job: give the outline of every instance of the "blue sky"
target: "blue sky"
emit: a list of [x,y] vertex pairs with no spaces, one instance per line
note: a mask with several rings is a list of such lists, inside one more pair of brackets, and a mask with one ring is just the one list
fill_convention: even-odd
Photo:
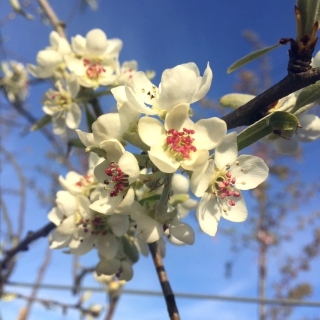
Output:
[[[50,1],[61,20],[66,21],[68,38],[77,34],[85,35],[92,28],[102,28],[110,38],[121,38],[124,44],[119,61],[138,60],[140,70],[156,70],[155,84],[159,84],[162,70],[187,62],[196,62],[202,74],[208,61],[215,75],[207,98],[217,100],[223,95],[231,92],[238,73],[227,75],[226,70],[235,60],[250,52],[251,48],[241,35],[242,31],[248,29],[255,31],[266,45],[273,45],[282,37],[295,37],[294,0],[270,0],[266,1],[246,0],[204,0],[200,1],[192,0],[139,0],[100,1],[100,9],[73,15],[74,1]],[[232,278],[224,279],[224,262],[232,257],[229,240],[220,235],[213,238],[199,232],[194,216],[192,213],[188,219],[197,231],[196,242],[193,246],[175,247],[168,245],[165,264],[174,292],[185,292],[256,297],[257,275],[257,255],[247,250],[236,256]],[[37,51],[46,48],[51,27],[43,25],[39,19],[28,21],[18,16],[14,21],[8,22],[1,30],[6,53],[0,51],[0,57],[19,60],[25,63],[34,63]],[[250,320],[257,317],[257,305],[181,299],[177,300],[182,319],[231,319]],[[115,320],[148,319],[162,320],[168,318],[163,298],[123,295],[116,311]],[[41,155],[46,151],[46,142],[38,132],[22,136],[18,133],[5,141],[6,147],[17,155],[17,160],[32,174],[31,168],[34,163],[45,164]],[[13,275],[12,281],[34,281],[48,244],[45,240],[32,245],[29,252],[21,254],[21,261]],[[126,287],[131,289],[160,290],[151,259],[142,257],[134,267],[135,277]],[[46,274],[44,283],[71,284],[71,258],[56,250],[52,255],[52,263]],[[302,172],[305,179],[315,179],[320,177],[315,161],[320,155],[320,141],[304,146],[305,155],[301,161],[295,163],[287,157],[284,162]],[[50,208],[41,208],[35,195],[28,188],[27,217],[24,231],[37,229],[47,222],[46,216]],[[286,73],[288,47],[281,47],[270,54],[273,63],[272,76],[274,82],[281,79]],[[27,106],[37,118],[42,116],[41,101],[46,85],[39,85],[31,89]],[[59,312],[45,310],[42,306],[34,304],[31,319],[47,319],[52,320],[65,319]],[[1,311],[3,319],[8,320],[15,319],[19,308],[24,302],[15,301],[2,304]],[[44,290],[39,292],[39,296],[70,302],[77,301],[69,293]],[[305,279],[312,279],[316,289],[312,299],[320,299],[320,280],[315,266]],[[96,254],[92,253],[80,259],[83,264],[90,266],[97,262]],[[294,315],[316,315],[318,310],[301,307]],[[1,20],[11,11],[6,1],[0,3],[0,16]],[[308,236],[303,234],[287,249],[294,252]],[[268,295],[272,297],[271,285],[277,274],[269,267]],[[2,172],[1,184],[11,179],[12,171]],[[92,301],[104,304],[105,296],[94,294]],[[9,207],[14,215],[19,205],[11,201]],[[36,181],[48,189],[47,181],[38,176]],[[78,313],[72,311],[66,319],[78,319]],[[306,215],[318,206],[316,202],[308,206]],[[282,257],[270,257],[270,266],[278,261]],[[84,284],[95,285],[94,281],[88,276]],[[238,229],[244,231],[248,226],[244,222]],[[228,221],[222,221],[222,226],[232,226]],[[23,293],[29,293],[29,289],[18,289]],[[114,105],[105,105],[105,110]]]

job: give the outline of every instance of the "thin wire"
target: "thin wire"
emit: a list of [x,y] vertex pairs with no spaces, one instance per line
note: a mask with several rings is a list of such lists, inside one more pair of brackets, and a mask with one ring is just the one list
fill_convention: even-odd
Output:
[[[224,296],[216,295],[197,294],[187,293],[175,293],[175,297],[179,298],[196,299],[212,300],[229,301],[235,302],[256,303],[260,303],[272,305],[274,304],[279,305],[283,305],[313,307],[320,307],[320,301],[303,301],[295,299],[264,299],[245,297]],[[139,290],[123,289],[122,292],[124,294],[143,295],[152,296],[163,296],[163,292],[157,291]],[[42,289],[59,290],[70,290],[73,288],[70,286],[64,285],[42,284],[38,287]],[[31,283],[17,282],[9,282],[5,285],[11,286],[22,287],[31,287],[34,285]],[[86,287],[88,286],[79,288],[79,290],[84,291],[100,292],[104,292],[107,290],[97,287]]]

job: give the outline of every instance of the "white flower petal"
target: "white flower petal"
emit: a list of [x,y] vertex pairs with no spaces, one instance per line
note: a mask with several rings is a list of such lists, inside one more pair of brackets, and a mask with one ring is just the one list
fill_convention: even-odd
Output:
[[49,237],[50,249],[59,249],[68,246],[69,243],[71,239],[70,235],[67,235],[61,234],[56,230],[54,230],[50,235]]
[[47,217],[52,222],[57,226],[59,226],[64,217],[64,215],[62,211],[59,208],[55,207],[49,212],[49,213]]
[[163,226],[159,223],[150,217],[144,214],[132,213],[131,215],[132,219],[136,221],[137,225],[137,229],[138,233],[137,237],[141,240],[148,243],[152,243],[159,240],[162,237],[163,233]]
[[66,125],[71,129],[76,129],[79,127],[81,120],[81,110],[79,106],[75,103],[72,103],[69,108],[66,118]]
[[127,128],[122,128],[122,125],[120,119],[119,113],[110,113],[102,115],[93,123],[92,127],[94,140],[96,144],[97,145],[98,145],[105,140],[116,139],[120,139],[122,134],[126,129]]
[[144,117],[140,119],[138,126],[138,132],[140,137],[143,142],[149,146],[151,146],[155,144],[160,142],[161,140],[164,142],[166,136],[166,132],[162,123],[156,119],[148,117]]
[[195,239],[195,235],[193,230],[191,226],[187,224],[181,222],[177,219],[170,223],[169,228],[170,233],[176,238],[181,241],[185,243],[190,245],[194,244]]
[[66,217],[67,216],[73,215],[76,209],[77,205],[76,198],[71,194],[67,191],[65,191],[61,190],[57,192],[57,197],[56,202],[59,208],[63,213]]
[[79,138],[83,144],[87,147],[92,146],[94,146],[94,142],[93,133],[87,133],[82,131],[78,129],[76,131],[79,137]]
[[209,193],[205,193],[200,202],[196,213],[199,224],[202,230],[206,233],[211,236],[213,236],[216,234],[219,221],[220,221],[221,214],[221,210],[219,205],[217,202],[216,198],[213,198]]
[[[157,107],[166,111],[170,112],[173,107],[179,104],[184,103],[190,103],[199,85],[198,80],[198,76],[192,68],[187,67],[184,65],[179,65],[171,69],[167,69],[163,72],[161,80],[161,91],[159,97],[155,103]],[[194,66],[196,64],[190,63]]]
[[280,137],[275,140],[274,141],[274,145],[277,151],[282,154],[289,155],[294,153],[298,151],[299,145],[298,141],[293,137],[292,136],[290,140],[288,140]]
[[310,142],[320,138],[320,119],[318,116],[311,114],[305,114],[301,116],[299,116],[299,121],[302,128],[298,128],[296,138],[298,141],[305,142]]
[[215,150],[214,160],[215,164],[220,170],[224,168],[227,164],[231,164],[230,165],[236,161],[238,153],[237,140],[237,134],[236,132],[232,132],[228,134],[227,134],[223,141],[222,142]]
[[194,194],[198,197],[202,197],[209,186],[214,175],[215,170],[215,166],[214,162],[211,158],[203,167],[194,171],[191,178],[191,189]]
[[200,148],[210,150],[214,148],[222,142],[226,135],[227,130],[227,126],[224,120],[216,118],[211,118],[207,119],[203,119],[197,122],[194,127],[195,133],[192,137],[195,139],[194,144],[197,148]]
[[[221,210],[222,216],[225,219],[234,222],[242,222],[246,220],[248,213],[246,205],[243,197],[240,190],[237,191],[240,193],[240,197],[228,197],[229,200],[233,200],[236,204],[233,206],[223,204],[223,208],[227,211]],[[226,198],[223,202],[225,203],[227,201]]]
[[203,75],[203,77],[197,91],[192,98],[191,103],[193,103],[200,100],[201,99],[206,95],[210,88],[212,81],[213,76],[212,71],[209,65],[209,61]]
[[137,180],[140,174],[140,171],[139,166],[137,160],[133,154],[129,152],[125,151],[119,160],[118,164],[122,171],[129,176],[128,180],[130,185],[131,184]]
[[165,173],[173,173],[180,167],[180,163],[176,161],[173,157],[169,157],[167,154],[160,145],[153,145],[148,152],[149,157],[153,164],[158,167],[159,170]]
[[125,150],[121,143],[118,140],[114,139],[108,139],[110,140],[106,140],[100,143],[99,147],[105,150],[107,154],[107,157],[108,161],[118,163],[119,160],[123,154],[124,154]]
[[64,235],[72,235],[74,232],[76,228],[76,219],[75,215],[71,215],[62,221],[60,225],[58,226],[56,230],[61,234]]
[[265,163],[261,158],[249,155],[242,155],[237,158],[238,164],[233,164],[230,168],[231,175],[236,178],[235,187],[242,190],[247,190],[255,188],[264,181],[265,181],[268,176],[269,170],[268,166]]
[[107,235],[98,235],[96,241],[96,246],[99,252],[99,254],[109,260],[115,257],[117,253],[119,244],[117,238],[113,235],[109,233],[105,234]]
[[[182,131],[184,127],[185,128],[190,130],[194,129],[194,124],[192,120],[190,120],[188,113],[190,108],[189,104],[180,104],[176,106],[167,114],[165,121],[165,129],[167,130],[174,129],[178,131]],[[193,138],[193,135],[190,136]]]
[[108,223],[110,226],[112,231],[117,237],[121,237],[122,236],[128,231],[130,224],[130,223],[129,219],[127,215],[113,214],[108,219]]
[[90,31],[89,31],[86,36],[86,47],[89,52],[95,55],[101,55],[106,51],[108,44],[107,38],[105,33],[100,29],[94,29]]
[[175,194],[183,194],[188,193],[189,189],[189,179],[183,175],[181,174],[174,174],[172,180],[172,190],[174,193]]
[[83,238],[73,238],[69,244],[70,252],[75,255],[83,255],[90,251],[94,248],[94,244],[95,238],[94,236],[89,235]]

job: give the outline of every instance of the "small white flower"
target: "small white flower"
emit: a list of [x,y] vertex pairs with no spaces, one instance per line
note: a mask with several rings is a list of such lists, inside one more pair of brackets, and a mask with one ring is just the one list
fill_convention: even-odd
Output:
[[[146,74],[142,72],[138,72],[133,75],[131,83],[126,88],[126,93],[129,101],[133,108],[144,114],[150,115],[153,114],[157,114],[163,117],[166,113],[171,111],[176,105],[184,103],[191,104],[203,98],[210,89],[212,78],[212,72],[208,64],[203,76],[202,78],[200,75],[199,70],[195,63],[188,63],[186,64],[179,65],[171,69],[167,69],[163,72],[159,88],[152,83],[151,83]],[[148,108],[152,105],[152,109]]]
[[102,142],[99,146],[107,152],[107,159],[105,160],[95,167],[94,172],[96,177],[105,187],[101,192],[99,199],[89,206],[90,208],[98,212],[109,215],[115,212],[122,212],[132,204],[134,200],[134,192],[131,186],[138,178],[140,174],[140,171],[138,163],[135,157],[129,152],[125,151],[120,142],[114,139],[113,139]]
[[95,177],[93,173],[94,167],[98,164],[99,158],[95,153],[89,153],[89,169],[86,175],[84,176],[74,171],[68,172],[65,178],[59,175],[59,182],[63,189],[68,191],[74,195],[78,194],[82,194],[89,197],[94,189],[98,186],[98,182]]
[[2,61],[1,64],[1,71],[3,72],[3,76],[0,80],[0,84],[4,89],[10,102],[14,103],[16,102],[20,102],[24,101],[28,94],[28,76],[27,72],[25,68],[22,64],[15,61],[6,62]]
[[59,35],[56,31],[52,31],[49,38],[50,40],[50,47],[48,47],[44,50],[39,51],[36,58],[38,66],[33,65],[29,64],[27,66],[29,72],[34,76],[38,78],[48,78],[52,76],[60,77],[59,72],[60,67],[62,72],[65,69],[64,60],[65,57],[71,54],[71,49],[69,44],[67,40]]
[[175,107],[171,112],[167,114],[164,125],[159,121],[150,117],[144,117],[140,119],[138,126],[138,132],[142,141],[146,144],[151,147],[148,153],[151,160],[162,172],[169,173],[175,172],[180,166],[187,170],[194,170],[196,167],[201,166],[207,161],[209,153],[208,150],[214,149],[222,140],[226,134],[226,123],[218,118],[203,119],[194,124],[188,116],[189,104],[182,104]]
[[72,39],[72,47],[78,57],[66,57],[65,61],[69,70],[75,73],[80,84],[85,87],[91,87],[95,89],[101,85],[106,86],[114,83],[119,75],[117,73],[119,68],[118,57],[120,51],[122,47],[122,41],[118,39],[107,39],[106,35],[101,29],[94,29],[87,33],[86,38],[78,35]]
[[205,166],[197,171],[193,172],[191,180],[191,188],[195,195],[202,198],[197,209],[197,216],[201,229],[206,233],[212,236],[216,234],[218,223],[221,217],[234,222],[241,222],[246,220],[247,216],[247,210],[246,205],[240,190],[246,190],[255,188],[267,178],[269,169],[262,159],[249,155],[242,155],[237,157],[238,150],[236,140],[237,134],[234,132],[228,134],[222,143],[215,150],[214,160],[209,160]]
[[[163,235],[165,231],[179,240],[184,243],[191,245],[194,243],[194,239],[195,237],[194,232],[191,226],[185,223],[182,223],[179,219],[172,217],[165,221],[158,222],[152,209],[149,210],[149,212],[137,202],[134,202],[130,209],[130,213],[131,217],[136,223],[137,237],[138,239],[147,243],[152,243],[159,240]],[[170,216],[170,213],[167,215]]]
[[45,95],[43,99],[43,111],[52,117],[53,130],[55,134],[61,135],[65,133],[67,126],[71,129],[77,129],[81,121],[81,109],[75,101],[75,99],[79,91],[80,87],[75,76],[71,75],[66,81],[58,80],[55,85],[58,90],[57,91],[50,89]]

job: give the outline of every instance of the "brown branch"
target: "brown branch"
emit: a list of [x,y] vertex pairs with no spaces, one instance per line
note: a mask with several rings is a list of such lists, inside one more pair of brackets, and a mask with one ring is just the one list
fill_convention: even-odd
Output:
[[176,304],[174,295],[172,290],[165,270],[160,252],[159,253],[157,242],[149,244],[149,247],[153,260],[160,283],[167,307],[168,312],[171,320],[180,320],[180,318]]
[[47,0],[38,0],[38,2],[40,6],[46,15],[50,22],[54,30],[62,37],[66,38],[65,29],[65,24],[61,21],[59,19],[52,8]]
[[95,267],[89,267],[87,268],[83,268],[81,272],[76,276],[74,280],[74,284],[72,290],[73,294],[75,294],[79,293],[81,286],[82,281],[85,276],[89,273],[93,273],[95,271]]
[[[29,231],[26,237],[14,248],[5,252],[4,254],[5,258],[1,261],[0,262],[0,270],[2,270],[6,268],[8,263],[9,263],[14,256],[21,251],[26,251],[30,248],[28,246],[34,241],[41,237],[46,237],[49,233],[51,231],[57,226],[51,222],[34,232],[30,231]],[[2,278],[0,282],[2,285]]]
[[105,320],[111,320],[113,316],[116,309],[116,307],[120,297],[119,295],[118,295],[114,297],[110,297],[109,306],[108,310],[106,314]]
[[308,86],[320,80],[320,68],[315,68],[299,74],[289,73],[286,77],[279,82],[244,105],[232,112],[222,117],[222,118],[227,124],[228,129],[232,129],[241,126],[249,126],[265,116],[268,110],[268,106],[280,99],[298,90]]

